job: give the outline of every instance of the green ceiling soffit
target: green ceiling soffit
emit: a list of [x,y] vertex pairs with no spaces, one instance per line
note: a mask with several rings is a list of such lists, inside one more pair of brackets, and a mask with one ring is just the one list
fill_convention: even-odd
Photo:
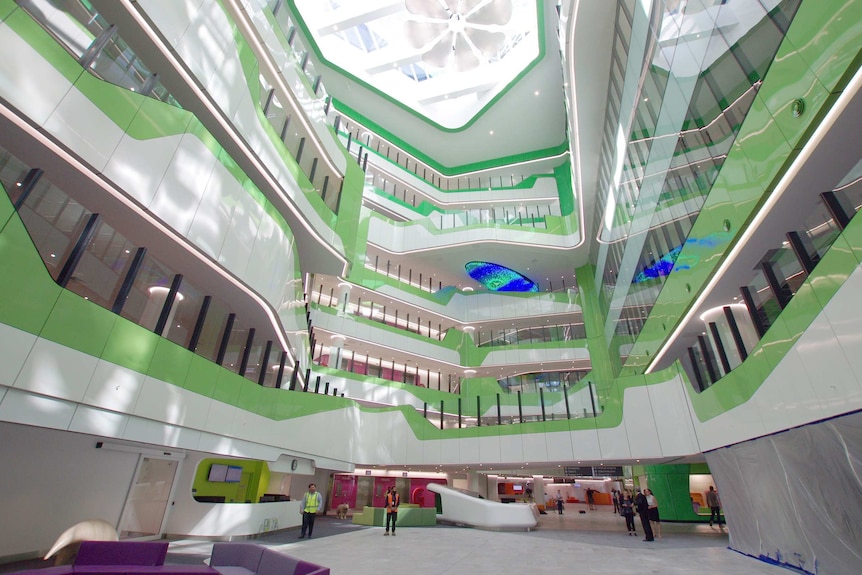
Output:
[[563,142],[557,146],[519,154],[452,167],[443,165],[420,150],[382,127],[341,101],[333,98],[333,105],[338,110],[355,121],[363,125],[426,165],[446,176],[457,176],[465,173],[496,168],[519,163],[553,157],[563,154],[569,150],[568,141]]

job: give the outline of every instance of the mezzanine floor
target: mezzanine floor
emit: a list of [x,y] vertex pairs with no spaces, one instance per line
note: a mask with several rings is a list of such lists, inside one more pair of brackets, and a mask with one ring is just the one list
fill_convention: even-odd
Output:
[[[606,507],[580,514],[586,505],[568,504],[563,515],[542,515],[538,529],[531,532],[497,532],[450,526],[400,528],[397,537],[383,537],[383,528],[352,525],[350,520],[337,520],[334,516],[318,517],[313,539],[298,540],[298,529],[255,540],[293,556],[330,567],[333,575],[461,575],[558,574],[587,573],[591,575],[660,573],[664,575],[688,575],[694,573],[733,575],[785,575],[791,571],[728,550],[728,530],[706,525],[662,524],[662,538],[645,543],[637,519],[638,537],[627,536],[623,519]],[[180,540],[171,542],[168,561],[177,563],[198,562],[210,556],[211,542]]]

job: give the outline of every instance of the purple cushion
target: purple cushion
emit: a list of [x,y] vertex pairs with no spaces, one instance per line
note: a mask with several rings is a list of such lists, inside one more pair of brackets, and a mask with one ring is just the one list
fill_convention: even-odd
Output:
[[248,543],[230,542],[215,542],[213,546],[211,557],[210,565],[214,567],[223,566],[230,566],[241,567],[253,573],[257,572],[260,563],[264,548],[260,545]]
[[264,548],[261,558],[260,564],[257,571],[258,575],[293,575],[299,560],[295,558],[282,554],[267,548]]
[[73,565],[63,565],[61,566],[54,566],[45,568],[31,569],[13,572],[7,575],[72,575],[73,571]]
[[218,571],[206,565],[167,564],[169,565],[153,566],[117,565],[105,566],[84,566],[75,569],[74,575],[218,575]]
[[141,565],[150,566],[163,565],[168,547],[168,541],[144,541],[140,542],[122,541],[118,542],[110,541],[83,541],[78,552],[74,565],[79,566],[106,565]]
[[220,565],[215,567],[216,571],[222,575],[256,575],[255,572],[240,566]]
[[330,569],[315,564],[300,560],[297,565],[294,571],[294,575],[329,575]]

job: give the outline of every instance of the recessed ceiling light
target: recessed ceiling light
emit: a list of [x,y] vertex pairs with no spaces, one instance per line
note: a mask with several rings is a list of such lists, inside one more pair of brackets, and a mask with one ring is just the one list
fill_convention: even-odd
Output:
[[492,131],[491,129],[489,132],[490,135],[493,135],[494,133],[493,129]]
[[534,93],[535,96],[536,94],[536,96],[540,95],[540,91],[538,90],[537,89]]

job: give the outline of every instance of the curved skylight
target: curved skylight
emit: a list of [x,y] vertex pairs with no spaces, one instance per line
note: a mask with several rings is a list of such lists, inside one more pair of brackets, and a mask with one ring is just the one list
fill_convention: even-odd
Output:
[[294,0],[299,14],[325,60],[391,99],[407,106],[436,123],[448,128],[456,128],[465,124],[539,56],[537,0],[366,0],[359,2],[332,0]]

